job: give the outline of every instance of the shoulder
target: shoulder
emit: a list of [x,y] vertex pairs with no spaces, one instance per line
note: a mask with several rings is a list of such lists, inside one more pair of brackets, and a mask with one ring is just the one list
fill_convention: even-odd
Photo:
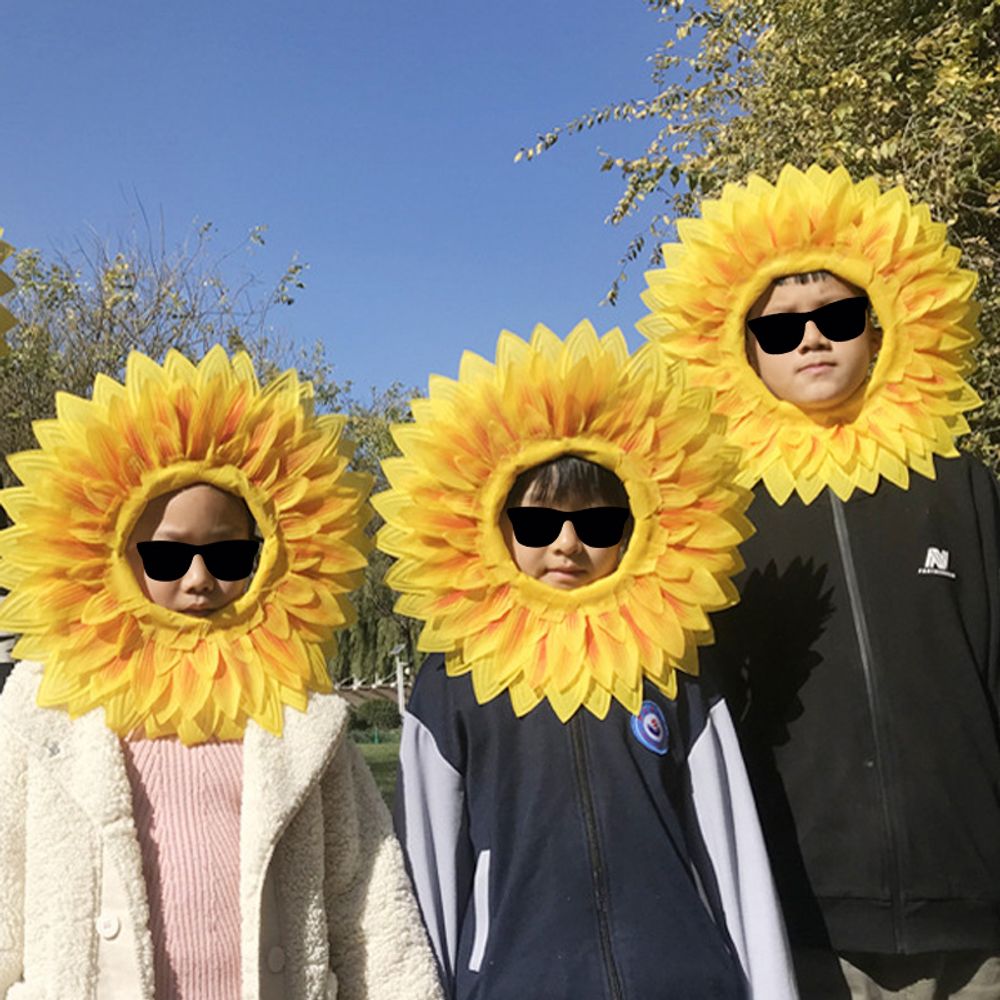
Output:
[[995,474],[977,457],[965,453],[961,453],[955,457],[935,460],[935,480],[921,480],[920,488],[926,496],[929,509],[941,508],[958,512],[972,508],[979,522],[1000,520],[1000,489]]
[[941,460],[935,463],[940,480],[946,484],[964,485],[978,495],[994,497],[998,494],[998,483],[994,472],[975,456],[962,452],[956,458]]
[[[324,722],[338,730],[348,722],[350,713],[350,705],[344,697],[335,691],[327,692],[311,692],[308,698],[306,711],[300,714],[306,720],[304,724],[310,726],[316,726]],[[286,717],[290,714],[286,708]]]
[[38,705],[37,698],[43,672],[42,665],[29,661],[18,661],[0,694],[0,743],[6,756],[13,757],[15,753],[48,758],[52,744],[61,745],[82,739],[81,732],[90,732],[90,713],[75,720],[66,711],[56,708],[43,708]]
[[31,661],[20,661],[15,665],[0,694],[0,723],[4,728],[19,729],[24,720],[40,711],[37,706],[37,694],[42,675],[42,665]]
[[418,671],[414,683],[410,699],[420,699],[438,695],[447,681],[444,654],[435,653],[426,657]]
[[475,698],[470,675],[448,676],[443,655],[435,654],[427,658],[419,671],[404,715],[403,726],[404,745],[408,753],[414,753],[424,760],[440,758],[456,772],[462,772],[466,766],[471,743],[481,747],[484,743],[493,744],[499,733],[495,717],[498,706],[510,701],[503,692],[486,704],[481,706]]
[[427,657],[417,675],[407,706],[407,712],[416,717],[427,726],[434,728],[445,720],[474,708],[476,703],[470,677],[466,675],[458,676],[449,676],[446,669],[444,655],[437,653]]
[[328,757],[346,735],[349,727],[350,707],[347,701],[336,692],[309,692],[304,712],[286,705],[283,711],[283,724],[280,736],[275,736],[288,756],[300,756],[307,760],[316,755]]

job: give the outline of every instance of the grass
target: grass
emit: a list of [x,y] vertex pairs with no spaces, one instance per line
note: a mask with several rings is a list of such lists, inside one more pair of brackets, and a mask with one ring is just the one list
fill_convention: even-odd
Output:
[[393,804],[399,749],[399,732],[385,734],[383,742],[359,742],[358,746],[375,779],[380,791],[391,811]]

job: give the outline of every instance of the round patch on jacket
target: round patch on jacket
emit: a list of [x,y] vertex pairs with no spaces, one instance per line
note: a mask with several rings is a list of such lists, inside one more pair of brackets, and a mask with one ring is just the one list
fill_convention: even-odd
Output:
[[631,724],[632,733],[641,744],[651,751],[659,755],[666,755],[669,749],[668,728],[664,715],[660,707],[654,702],[650,700],[645,700],[642,705],[638,714],[632,717]]

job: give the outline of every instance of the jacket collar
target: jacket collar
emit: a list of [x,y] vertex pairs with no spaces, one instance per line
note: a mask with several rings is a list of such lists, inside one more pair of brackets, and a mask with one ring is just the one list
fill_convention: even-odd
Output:
[[[285,708],[283,735],[277,736],[248,721],[244,740],[244,779],[241,830],[245,855],[267,853],[322,775],[347,731],[348,706],[338,695],[311,694],[305,712]],[[74,719],[62,710],[37,708],[35,698],[43,669],[36,663],[20,663],[9,679],[18,710],[4,713],[11,728],[23,739],[28,753],[50,772],[99,829],[132,818],[131,794],[118,737],[105,724],[101,708]]]
[[241,881],[245,891],[259,892],[274,847],[308,795],[318,784],[346,734],[349,710],[346,702],[337,695],[311,694],[305,713],[285,707],[284,730],[281,736],[274,735],[251,721],[247,727],[244,739],[244,779],[241,824]]
[[[125,890],[125,901],[136,929],[148,926],[148,908],[142,872],[142,858],[133,818],[131,789],[118,736],[105,725],[102,709],[96,709],[74,720],[65,711],[38,708],[36,698],[43,668],[23,661],[12,673],[0,703],[0,720],[24,746],[26,752],[74,800],[94,825]],[[276,844],[313,789],[317,786],[347,734],[348,705],[339,695],[312,694],[305,712],[285,708],[283,735],[276,736],[250,721],[244,734],[243,785],[240,826],[240,891],[243,928],[244,974],[248,983],[260,980],[258,946],[265,879]],[[143,997],[153,996],[152,942],[148,931],[138,934],[139,973]]]

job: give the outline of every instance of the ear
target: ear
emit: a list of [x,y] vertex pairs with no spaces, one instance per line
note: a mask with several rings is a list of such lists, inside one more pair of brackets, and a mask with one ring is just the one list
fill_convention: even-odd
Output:
[[756,349],[756,341],[752,333],[749,328],[745,328],[745,339],[744,344],[746,357],[749,365],[758,376],[760,375]]
[[871,320],[869,318],[870,342],[870,357],[873,361],[877,356],[882,346],[883,338],[883,331],[879,328],[871,324]]

